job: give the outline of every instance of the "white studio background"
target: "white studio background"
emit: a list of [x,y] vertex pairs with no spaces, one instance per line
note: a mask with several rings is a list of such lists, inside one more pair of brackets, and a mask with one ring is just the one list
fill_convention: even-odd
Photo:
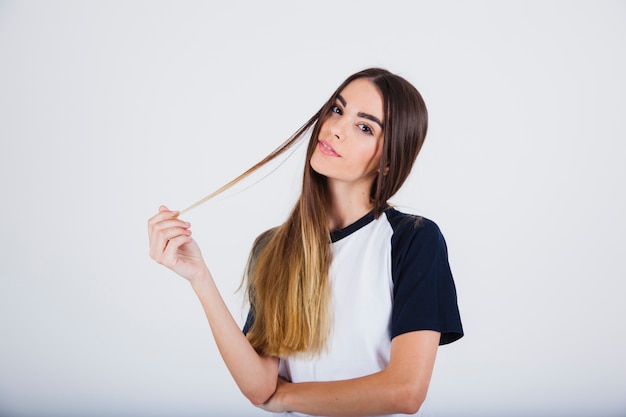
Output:
[[[626,1],[446,2],[315,1],[306,4],[284,0],[259,2],[141,1],[0,1],[0,416],[263,416],[237,390],[219,356],[199,304],[186,282],[148,258],[146,223],[161,203],[180,209],[211,192],[261,159],[309,118],[347,75],[369,66],[383,66],[409,79],[423,94],[430,112],[430,132],[413,174],[394,202],[435,220],[446,235],[466,333],[461,341],[441,348],[430,392],[431,407],[440,416],[623,416],[626,411],[625,199],[626,179]],[[242,187],[189,213],[187,217],[234,316],[243,321],[242,293],[236,292],[250,245],[257,234],[283,220],[298,191],[302,161],[298,153],[267,178],[241,193]]]

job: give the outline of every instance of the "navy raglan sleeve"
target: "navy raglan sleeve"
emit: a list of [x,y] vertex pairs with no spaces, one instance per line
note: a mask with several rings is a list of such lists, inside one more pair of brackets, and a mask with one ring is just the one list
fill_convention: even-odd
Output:
[[245,322],[242,330],[244,334],[247,334],[250,330],[251,327],[254,322],[254,312],[252,308],[250,308]]
[[425,218],[408,216],[396,222],[392,239],[392,274],[394,282],[394,301],[392,314],[391,337],[417,330],[433,330],[441,333],[440,345],[453,342],[464,336],[458,307],[456,290],[448,260],[447,247],[443,236],[435,223]]

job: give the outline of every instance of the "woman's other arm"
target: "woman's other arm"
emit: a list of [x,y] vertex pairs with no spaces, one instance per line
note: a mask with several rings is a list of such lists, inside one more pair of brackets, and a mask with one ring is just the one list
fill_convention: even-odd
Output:
[[280,380],[276,391],[270,400],[259,407],[269,411],[279,412],[292,411],[315,415],[336,416],[365,416],[401,413],[413,414],[418,411],[426,396],[434,365],[440,338],[440,332],[421,330],[396,336],[392,341],[390,361],[385,369],[377,373],[354,379],[326,382],[292,383]]
[[274,392],[277,384],[278,366],[278,358],[258,354],[251,345],[233,318],[222,298],[211,274],[203,259],[198,245],[191,237],[190,224],[177,218],[179,213],[161,206],[158,213],[149,220],[148,225],[150,248],[150,256],[157,262],[169,268],[189,281],[204,310],[219,351],[228,369],[242,393],[255,405],[265,403]]

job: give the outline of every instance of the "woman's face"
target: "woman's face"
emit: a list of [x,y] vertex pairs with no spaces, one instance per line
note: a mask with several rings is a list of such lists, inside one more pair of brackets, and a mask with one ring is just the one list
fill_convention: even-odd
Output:
[[361,78],[351,82],[341,91],[330,113],[322,124],[320,129],[317,146],[310,160],[311,167],[318,173],[325,176],[330,180],[366,186],[368,190],[376,176],[379,166],[382,151],[384,122],[383,115],[383,98],[377,87],[369,79]]

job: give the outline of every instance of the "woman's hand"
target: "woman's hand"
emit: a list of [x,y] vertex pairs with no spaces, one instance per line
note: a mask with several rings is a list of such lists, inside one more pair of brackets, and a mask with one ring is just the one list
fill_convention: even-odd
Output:
[[166,206],[161,206],[158,213],[148,221],[148,227],[150,247],[150,256],[157,262],[169,268],[189,281],[198,297],[208,320],[218,348],[226,365],[242,393],[254,404],[266,403],[276,388],[279,362],[278,358],[260,355],[251,345],[226,306],[204,261],[197,243],[191,237],[190,224],[178,218],[179,212],[169,210]]
[[148,229],[150,248],[150,256],[157,262],[169,268],[192,283],[207,273],[208,269],[202,257],[201,251],[197,244],[191,237],[190,224],[179,219],[179,212],[169,210],[166,206],[161,206],[158,213],[148,221]]

